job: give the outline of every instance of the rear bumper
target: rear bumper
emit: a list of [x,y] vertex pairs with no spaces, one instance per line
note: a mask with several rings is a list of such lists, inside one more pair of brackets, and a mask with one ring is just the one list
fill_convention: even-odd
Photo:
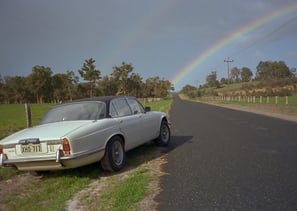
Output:
[[27,158],[23,159],[17,159],[9,160],[5,154],[0,154],[0,168],[13,168],[19,170],[37,171],[48,170],[56,170],[63,169],[74,168],[90,164],[101,160],[104,155],[105,150],[102,148],[100,149],[94,150],[87,152],[76,154],[77,155],[64,156],[63,151],[59,149],[56,153],[56,156],[48,157],[44,158],[44,157]]

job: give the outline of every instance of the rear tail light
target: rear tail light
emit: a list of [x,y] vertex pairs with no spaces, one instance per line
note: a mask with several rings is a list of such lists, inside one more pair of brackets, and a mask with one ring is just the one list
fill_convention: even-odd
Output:
[[3,147],[4,146],[0,145],[0,154],[3,154]]
[[65,156],[70,155],[70,144],[68,139],[66,138],[64,138],[62,144],[64,155],[67,155]]

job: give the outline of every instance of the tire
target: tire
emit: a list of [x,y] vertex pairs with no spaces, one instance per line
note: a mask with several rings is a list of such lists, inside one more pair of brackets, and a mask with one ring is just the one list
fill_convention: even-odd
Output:
[[107,144],[105,151],[104,157],[102,158],[101,163],[102,168],[106,171],[115,172],[119,171],[123,168],[124,168],[126,161],[126,155],[125,153],[123,141],[121,137],[119,136],[113,136]]
[[160,132],[159,136],[155,141],[155,143],[159,146],[168,146],[170,141],[170,129],[167,121],[166,120],[162,120],[160,127]]

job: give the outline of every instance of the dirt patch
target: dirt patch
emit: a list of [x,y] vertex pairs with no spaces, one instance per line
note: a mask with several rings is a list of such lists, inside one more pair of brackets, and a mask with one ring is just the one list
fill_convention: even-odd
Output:
[[[16,175],[11,178],[6,180],[0,181],[0,211],[2,211],[6,210],[6,205],[5,201],[7,200],[14,195],[18,197],[22,197],[24,195],[31,185],[40,181],[40,177],[36,177],[32,175],[29,173],[22,173],[17,175]],[[16,198],[13,199],[16,200]]]

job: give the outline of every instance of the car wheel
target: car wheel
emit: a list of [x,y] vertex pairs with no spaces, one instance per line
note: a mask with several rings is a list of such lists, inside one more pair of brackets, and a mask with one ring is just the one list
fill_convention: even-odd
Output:
[[160,132],[159,136],[155,141],[158,146],[168,146],[168,145],[170,141],[170,129],[167,121],[163,120],[160,127]]
[[122,138],[119,136],[114,136],[108,143],[105,150],[105,154],[101,161],[101,165],[104,170],[114,172],[119,171],[125,166],[126,158],[123,142]]

